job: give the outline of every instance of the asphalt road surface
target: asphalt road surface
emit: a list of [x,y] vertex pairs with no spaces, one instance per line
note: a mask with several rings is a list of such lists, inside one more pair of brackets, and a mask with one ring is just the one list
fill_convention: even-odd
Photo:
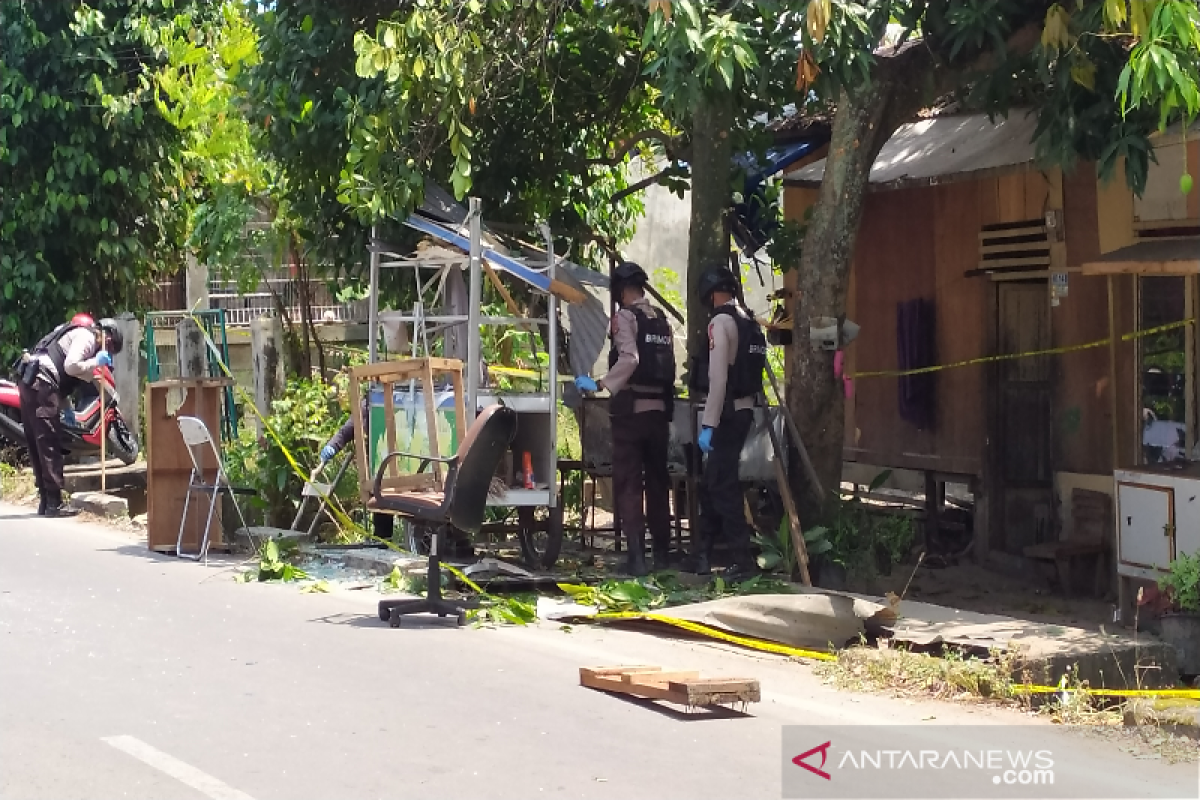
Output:
[[[122,532],[80,522],[37,519],[27,509],[0,505],[0,799],[19,800],[370,798],[738,798],[780,798],[783,764],[781,727],[796,724],[1020,724],[1071,752],[1078,768],[1110,787],[1116,780],[1134,797],[1148,797],[1166,787],[1197,790],[1197,767],[1138,760],[1113,745],[1070,734],[1013,712],[836,692],[800,663],[709,644],[665,639],[642,633],[576,626],[570,634],[551,622],[527,629],[457,629],[448,621],[414,619],[393,630],[375,618],[375,593],[302,594],[295,586],[235,584],[226,564],[206,566],[152,555]],[[578,686],[580,665],[651,664],[761,680],[764,697],[745,717],[690,718]]]

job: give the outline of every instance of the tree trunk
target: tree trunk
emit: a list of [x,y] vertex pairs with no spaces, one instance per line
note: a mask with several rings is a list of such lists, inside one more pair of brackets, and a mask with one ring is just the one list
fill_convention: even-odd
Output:
[[[789,407],[825,491],[834,492],[841,483],[844,429],[844,394],[842,382],[834,376],[833,351],[814,351],[810,344],[810,321],[817,316],[844,319],[851,264],[870,172],[874,159],[895,128],[890,111],[891,81],[876,79],[870,88],[850,96],[843,93],[838,102],[819,198],[804,238],[798,281],[799,292],[794,311],[794,346],[788,348],[790,375],[786,392]],[[809,524],[823,516],[824,509],[812,495],[800,470],[794,470],[791,479],[797,499],[802,498],[800,514]]]
[[699,279],[710,267],[727,265],[730,251],[726,213],[731,199],[732,145],[730,130],[733,118],[733,97],[728,91],[723,91],[704,96],[694,110],[691,135],[691,208],[690,215],[687,286],[688,353],[693,356],[703,353],[707,347],[707,329],[708,313],[701,303],[697,290]]

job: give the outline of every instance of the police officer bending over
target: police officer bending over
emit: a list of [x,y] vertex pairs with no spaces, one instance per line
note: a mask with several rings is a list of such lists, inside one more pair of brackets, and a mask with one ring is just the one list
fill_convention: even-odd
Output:
[[646,576],[645,549],[645,530],[648,523],[653,549],[653,570],[667,569],[670,537],[670,481],[668,467],[669,428],[674,405],[675,360],[672,329],[664,313],[650,304],[644,295],[648,277],[639,265],[626,261],[614,269],[612,291],[622,307],[613,317],[608,373],[598,381],[586,376],[577,377],[575,382],[580,391],[593,392],[606,389],[612,394],[609,405],[613,442],[612,466],[616,513],[630,548],[625,571],[634,576]]
[[[35,345],[22,363],[19,389],[23,425],[36,484],[40,495],[38,514],[50,517],[74,516],[79,510],[62,505],[64,484],[60,408],[66,398],[91,379],[96,367],[112,365],[111,355],[122,351],[123,338],[113,319],[102,319],[98,325],[93,325],[90,318],[77,318],[71,322],[58,327]],[[101,349],[101,335],[108,349]]]
[[[766,341],[760,325],[736,303],[737,279],[732,272],[717,267],[702,276],[699,287],[702,302],[710,308],[708,364],[706,369],[707,391],[698,444],[707,457],[699,500],[701,513],[697,533],[695,568],[698,574],[710,574],[710,561],[717,536],[723,535],[732,552],[733,562],[726,575],[729,580],[748,577],[759,572],[750,552],[750,529],[745,518],[743,495],[739,479],[739,459],[754,419],[754,409],[762,390],[766,356]],[[697,376],[699,389],[705,389],[702,374]]]

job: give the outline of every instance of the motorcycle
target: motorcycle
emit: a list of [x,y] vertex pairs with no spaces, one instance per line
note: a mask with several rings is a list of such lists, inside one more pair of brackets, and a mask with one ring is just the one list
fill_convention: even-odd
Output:
[[[93,383],[80,388],[76,402],[68,400],[60,414],[62,425],[62,446],[64,458],[70,463],[78,463],[85,457],[100,456],[102,432],[99,391]],[[126,464],[134,464],[140,450],[118,409],[118,396],[111,370],[107,367],[99,367],[94,372],[94,379],[105,386],[105,424],[102,429],[107,435],[106,456],[115,456]],[[28,448],[23,426],[18,385],[8,380],[0,380],[0,439],[6,439],[18,447]]]

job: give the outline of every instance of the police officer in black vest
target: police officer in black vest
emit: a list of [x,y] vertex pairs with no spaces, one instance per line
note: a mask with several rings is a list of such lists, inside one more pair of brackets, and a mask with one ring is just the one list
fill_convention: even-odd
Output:
[[60,411],[63,401],[91,379],[96,367],[112,365],[111,355],[121,351],[124,339],[114,320],[102,319],[99,324],[91,324],[91,319],[84,317],[60,326],[37,343],[21,362],[19,390],[23,425],[36,485],[40,495],[39,514],[52,517],[72,516],[79,511],[63,505],[64,485]]
[[614,268],[612,295],[620,300],[621,308],[614,316],[610,335],[609,372],[599,380],[580,375],[575,382],[580,391],[593,392],[606,389],[611,393],[610,409],[613,444],[612,466],[616,513],[630,550],[626,571],[635,577],[647,574],[645,559],[645,532],[648,524],[653,546],[653,567],[655,571],[667,569],[670,537],[670,481],[667,462],[670,424],[674,406],[675,361],[672,329],[664,313],[650,304],[643,289],[649,281],[645,272],[637,263],[625,262]]
[[697,445],[707,456],[699,499],[701,513],[694,557],[696,573],[707,574],[711,571],[710,561],[716,540],[723,535],[732,552],[733,562],[725,576],[732,580],[749,577],[759,572],[750,552],[751,536],[745,517],[743,494],[739,477],[740,456],[754,419],[754,411],[762,391],[767,349],[766,340],[761,327],[736,301],[738,280],[728,269],[715,268],[700,277],[699,292],[703,303],[711,309],[708,330],[708,353],[692,364],[693,389],[707,393]]

